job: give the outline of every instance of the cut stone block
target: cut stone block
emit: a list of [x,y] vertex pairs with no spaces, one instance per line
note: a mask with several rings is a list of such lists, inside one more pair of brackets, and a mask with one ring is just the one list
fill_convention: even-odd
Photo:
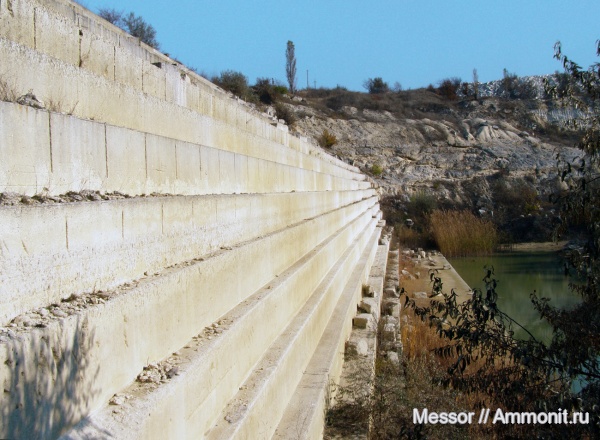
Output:
[[378,317],[379,313],[379,308],[378,303],[374,298],[370,298],[366,297],[367,298],[363,298],[359,305],[359,308],[365,312],[368,313],[372,314],[376,317]]
[[395,341],[396,339],[396,327],[394,324],[390,323],[389,324],[385,324],[383,330],[383,339],[386,341]]
[[387,299],[385,303],[384,304],[383,310],[385,315],[389,315],[394,316],[398,318],[400,313],[400,303],[399,299],[393,298],[391,299]]
[[388,352],[387,353],[387,359],[391,362],[396,365],[399,365],[400,363],[398,354],[394,351],[390,351]]
[[392,324],[396,326],[399,324],[399,320],[397,317],[389,315],[382,317],[384,324]]
[[371,330],[375,330],[376,326],[375,319],[372,314],[368,313],[362,313],[357,315],[357,316],[353,318],[353,327]]
[[394,288],[388,287],[390,288],[386,288],[384,292],[386,296],[396,296],[397,294],[396,290]]

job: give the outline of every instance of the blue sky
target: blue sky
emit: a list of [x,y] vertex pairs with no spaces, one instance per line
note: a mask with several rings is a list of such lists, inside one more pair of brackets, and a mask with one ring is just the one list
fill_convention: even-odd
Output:
[[481,82],[502,78],[503,68],[520,76],[551,73],[562,68],[553,57],[553,44],[560,39],[565,54],[585,67],[599,60],[595,55],[595,43],[600,37],[600,1],[596,0],[454,0],[375,0],[371,1],[341,0],[253,1],[231,0],[179,0],[175,2],[162,2],[151,0],[80,0],[79,2],[94,12],[103,7],[137,13],[155,27],[162,50],[189,66],[213,76],[227,69],[243,72],[252,85],[258,77],[273,78],[285,83],[285,49],[288,40],[294,41],[296,51],[298,88],[306,88],[308,71],[309,86],[326,87],[344,86],[349,89],[364,91],[362,85],[367,78],[381,77],[391,85],[398,81],[404,89],[423,87],[449,77],[459,77],[466,81],[472,81],[472,71],[476,68]]

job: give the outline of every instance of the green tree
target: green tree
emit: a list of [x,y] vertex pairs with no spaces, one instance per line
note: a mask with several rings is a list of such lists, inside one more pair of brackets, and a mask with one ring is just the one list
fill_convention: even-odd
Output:
[[296,119],[294,112],[290,109],[291,108],[280,102],[276,102],[275,107],[276,115],[278,119],[282,119],[291,129],[295,126]]
[[[451,360],[451,364],[441,383],[471,394],[485,407],[500,405],[513,412],[580,411],[589,414],[589,424],[502,426],[502,435],[514,437],[532,437],[532,428],[538,438],[599,438],[600,434],[600,64],[596,63],[585,70],[562,54],[559,42],[555,48],[555,58],[561,61],[572,86],[566,89],[548,85],[548,93],[567,106],[587,109],[584,120],[572,120],[570,125],[584,130],[579,146],[586,154],[572,162],[560,162],[559,174],[568,189],[556,196],[560,209],[561,224],[556,233],[560,235],[576,228],[583,240],[566,255],[565,271],[572,276],[571,289],[581,297],[579,304],[567,310],[553,306],[551,301],[532,292],[530,296],[534,308],[553,330],[551,341],[540,340],[499,309],[497,303],[499,285],[494,276],[493,268],[486,268],[484,290],[474,290],[472,298],[458,304],[455,292],[443,292],[440,278],[432,271],[433,294],[442,293],[442,299],[434,300],[426,307],[418,307],[411,299],[406,302],[424,320],[429,321],[446,343],[435,352]],[[514,330],[521,327],[527,337],[516,338]],[[600,42],[597,42],[597,55],[600,56]]]
[[156,31],[153,26],[149,24],[140,16],[135,15],[132,11],[130,13],[123,17],[123,22],[126,30],[133,36],[139,38],[143,42],[157,49],[159,48],[159,44],[156,38]]
[[388,83],[384,81],[380,76],[375,78],[369,78],[363,83],[363,87],[371,94],[380,94],[389,92],[390,89]]
[[118,11],[113,8],[102,8],[98,10],[98,15],[112,24],[121,27],[123,14],[123,11]]
[[276,102],[281,98],[283,94],[287,93],[287,88],[284,86],[273,81],[268,78],[257,78],[256,83],[252,87],[252,92],[256,95],[260,102],[267,105],[271,105]]
[[288,41],[286,49],[286,77],[288,82],[289,88],[291,94],[296,94],[296,64],[295,47],[293,41]]

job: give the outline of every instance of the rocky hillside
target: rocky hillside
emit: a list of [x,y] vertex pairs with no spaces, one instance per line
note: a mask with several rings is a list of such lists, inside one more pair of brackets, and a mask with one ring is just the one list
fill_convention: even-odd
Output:
[[[500,98],[492,93],[480,99],[447,99],[431,90],[422,89],[375,95],[353,92],[342,89],[304,91],[286,106],[295,116],[294,131],[317,141],[325,130],[336,137],[337,142],[329,151],[364,170],[380,185],[382,194],[408,198],[412,194],[425,191],[446,204],[493,210],[495,204],[492,183],[500,177],[508,188],[526,185],[542,198],[561,187],[557,175],[557,152],[569,160],[581,153],[573,147],[577,135],[562,132],[558,127],[561,121],[572,115],[554,106],[552,102],[537,98],[526,100]],[[487,87],[491,91],[499,88]]]

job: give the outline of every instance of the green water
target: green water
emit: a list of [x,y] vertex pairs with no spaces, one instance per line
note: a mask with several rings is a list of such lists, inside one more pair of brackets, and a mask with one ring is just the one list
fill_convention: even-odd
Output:
[[[479,287],[483,290],[485,286],[482,280],[485,274],[484,269],[485,264],[494,266],[495,277],[498,281],[497,290],[499,308],[529,330],[536,337],[548,341],[551,335],[551,329],[547,324],[539,319],[539,315],[533,308],[529,295],[535,290],[539,297],[547,297],[551,299],[550,305],[565,307],[575,305],[580,298],[568,289],[569,279],[564,274],[559,256],[553,252],[514,252],[512,253],[501,253],[486,257],[453,258],[448,260],[471,288]],[[525,333],[514,328],[517,337],[525,337]]]

